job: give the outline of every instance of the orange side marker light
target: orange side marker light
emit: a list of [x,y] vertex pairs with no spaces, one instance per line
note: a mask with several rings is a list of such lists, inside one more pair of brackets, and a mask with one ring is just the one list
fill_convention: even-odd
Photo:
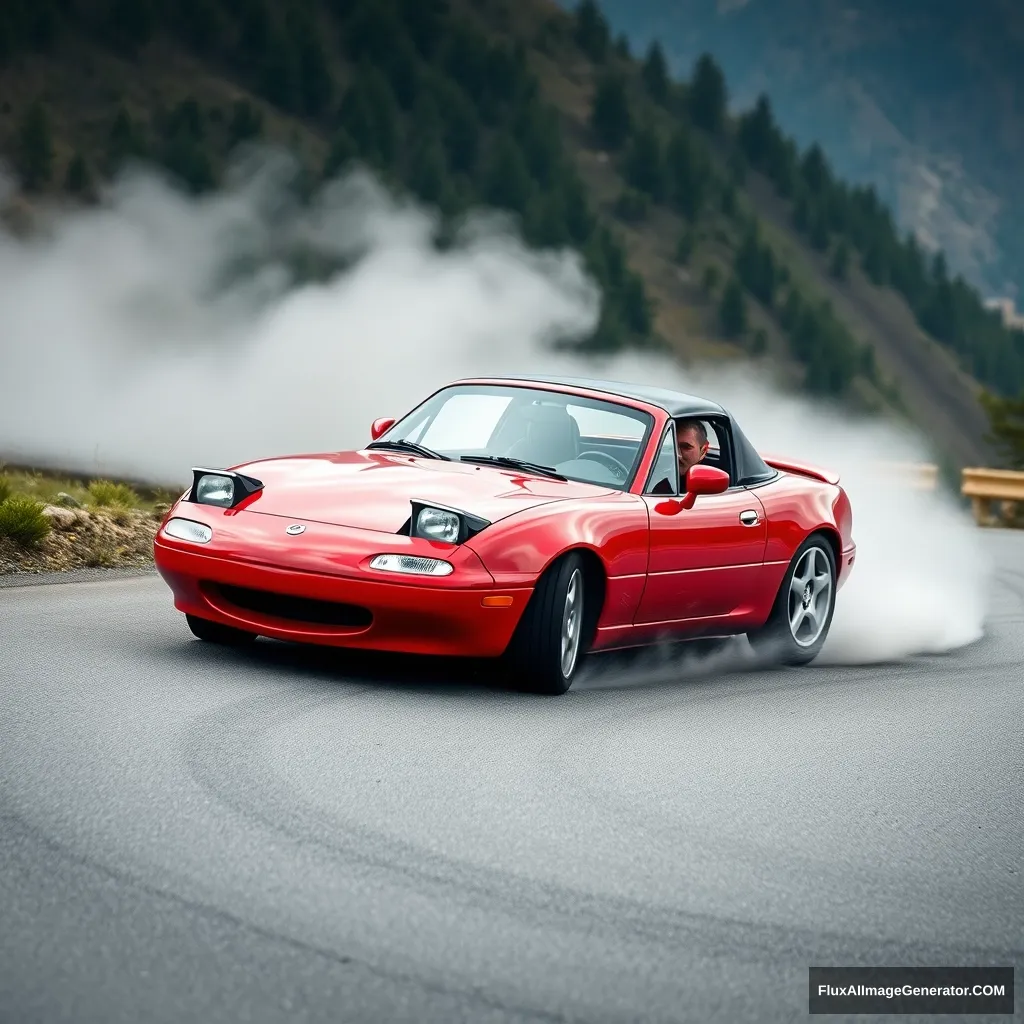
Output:
[[482,598],[482,605],[485,607],[510,607],[513,603],[513,596],[499,595],[501,596],[486,596]]

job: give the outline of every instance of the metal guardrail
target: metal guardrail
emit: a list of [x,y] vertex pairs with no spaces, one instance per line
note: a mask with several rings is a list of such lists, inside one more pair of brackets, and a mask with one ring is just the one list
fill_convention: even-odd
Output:
[[[963,468],[961,494],[971,499],[972,509],[975,521],[980,526],[994,525],[1015,526],[1024,525],[1024,472],[983,468]],[[998,503],[998,513],[992,514],[993,503]]]
[[[961,470],[961,495],[970,500],[976,525],[983,526],[1024,527],[1024,472],[980,467],[968,467]],[[900,484],[916,490],[934,491],[938,487],[939,477],[938,466],[930,464],[885,463],[879,468]]]

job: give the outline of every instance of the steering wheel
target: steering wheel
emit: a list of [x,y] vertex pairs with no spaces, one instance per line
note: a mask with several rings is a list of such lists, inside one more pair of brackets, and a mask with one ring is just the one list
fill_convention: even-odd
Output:
[[578,459],[589,459],[600,463],[610,470],[617,479],[621,481],[625,481],[629,474],[629,470],[623,464],[613,457],[604,452],[597,450],[590,450],[579,453]]

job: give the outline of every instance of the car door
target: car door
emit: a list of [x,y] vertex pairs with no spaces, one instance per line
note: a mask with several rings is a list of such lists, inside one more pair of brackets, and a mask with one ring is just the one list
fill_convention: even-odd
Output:
[[[755,492],[734,486],[721,494],[699,495],[690,509],[681,507],[675,424],[669,423],[642,497],[648,508],[650,537],[647,579],[634,622],[638,625],[669,624],[714,625],[716,619],[724,625],[747,616],[760,589],[767,535],[766,513]],[[729,454],[720,448],[717,456],[727,463]]]

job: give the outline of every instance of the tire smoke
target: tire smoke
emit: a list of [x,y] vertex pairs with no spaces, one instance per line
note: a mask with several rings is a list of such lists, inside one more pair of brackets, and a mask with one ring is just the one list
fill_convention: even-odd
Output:
[[[934,461],[920,439],[885,422],[861,421],[782,391],[755,369],[684,368],[664,358],[634,354],[591,360],[551,350],[552,341],[584,338],[597,322],[601,299],[576,253],[529,251],[503,217],[479,216],[443,249],[434,245],[439,225],[431,212],[388,192],[362,171],[331,182],[304,208],[289,198],[294,165],[279,153],[253,152],[237,167],[223,191],[195,199],[149,169],[134,169],[112,185],[94,209],[48,208],[40,232],[24,238],[0,229],[0,455],[7,460],[183,486],[193,465],[231,465],[267,455],[357,447],[365,443],[374,417],[402,414],[450,379],[476,374],[559,372],[650,382],[706,394],[732,410],[759,449],[790,455],[839,470],[853,502],[859,563],[840,599],[823,662],[863,663],[950,650],[982,635],[988,570],[973,524],[943,494],[916,492],[883,470],[886,463]],[[295,260],[312,261],[322,272],[312,283],[295,283]]]

